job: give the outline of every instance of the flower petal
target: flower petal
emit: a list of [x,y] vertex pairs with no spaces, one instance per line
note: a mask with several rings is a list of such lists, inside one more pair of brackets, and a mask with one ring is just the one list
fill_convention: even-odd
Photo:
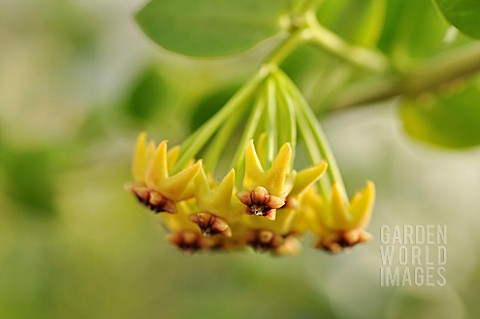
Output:
[[185,169],[177,174],[166,179],[162,181],[156,190],[164,195],[171,200],[175,201],[179,201],[187,199],[193,197],[193,186],[191,189],[189,186],[200,170],[202,166],[201,160],[197,162],[197,163]]
[[196,200],[200,210],[206,210],[205,206],[208,206],[208,199],[209,199],[211,195],[211,191],[208,179],[203,168],[204,167],[202,167],[196,176],[194,182],[194,191]]
[[145,179],[146,184],[150,187],[155,189],[159,188],[163,180],[168,179],[167,149],[167,141],[162,141],[155,151],[153,159],[149,165],[148,165],[146,174]]
[[226,210],[230,209],[232,198],[235,180],[235,172],[232,168],[229,173],[224,178],[221,183],[215,191],[212,197],[212,206],[220,210],[222,208]]
[[286,177],[290,169],[290,162],[292,154],[292,150],[289,143],[285,143],[280,149],[277,156],[274,160],[270,169],[267,174],[267,179],[265,187],[269,190],[270,194],[275,196],[284,197],[287,195],[285,191],[285,185]]
[[147,145],[146,136],[146,132],[141,132],[138,136],[136,140],[135,150],[134,151],[132,165],[132,174],[136,182],[144,181],[146,166],[146,156]]
[[332,188],[331,216],[331,220],[332,224],[330,225],[332,229],[344,230],[351,229],[352,217],[337,184],[334,184]]
[[180,151],[180,147],[178,145],[176,146],[175,146],[168,151],[167,157],[168,169],[169,173],[172,172],[174,166],[179,156]]
[[293,188],[289,195],[290,196],[300,196],[314,183],[323,175],[326,170],[328,165],[325,161],[323,161],[317,165],[307,169],[303,170],[297,174],[295,180]]
[[264,170],[261,164],[254,147],[253,140],[250,140],[247,145],[245,156],[245,175],[243,183],[244,185],[244,189],[248,191],[252,191],[255,187],[259,185],[259,178],[264,177]]
[[350,202],[350,210],[356,226],[360,228],[363,228],[367,226],[370,220],[373,207],[375,199],[375,184],[371,181],[367,181],[366,186],[361,192],[357,192]]

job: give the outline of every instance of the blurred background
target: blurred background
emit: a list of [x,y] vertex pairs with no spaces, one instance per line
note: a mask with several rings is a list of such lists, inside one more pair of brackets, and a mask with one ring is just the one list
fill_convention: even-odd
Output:
[[[312,238],[305,238],[304,251],[297,256],[280,258],[248,251],[242,253],[185,255],[163,240],[166,234],[155,216],[144,210],[123,187],[130,178],[131,151],[138,131],[145,130],[157,140],[168,138],[174,144],[180,142],[216,110],[246,78],[254,73],[271,43],[264,43],[240,56],[208,61],[191,60],[165,52],[155,46],[140,32],[132,17],[144,1],[82,0],[1,0],[0,5],[0,318],[409,318],[476,318],[480,313],[480,234],[479,230],[480,149],[450,151],[412,141],[403,131],[397,115],[396,100],[333,112],[324,112],[322,122],[335,152],[350,192],[364,185],[366,179],[374,180],[379,191],[370,229],[375,239],[335,257],[311,248]],[[448,228],[446,287],[380,287],[380,226],[405,224],[445,224]],[[283,65],[319,112],[330,89],[322,84],[345,78],[345,71],[340,62],[312,48],[302,48]]]

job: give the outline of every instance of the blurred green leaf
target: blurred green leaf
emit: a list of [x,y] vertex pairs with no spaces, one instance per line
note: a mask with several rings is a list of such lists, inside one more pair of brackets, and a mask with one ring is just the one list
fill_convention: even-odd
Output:
[[370,0],[366,1],[348,0],[338,0],[334,1],[327,1],[323,3],[317,15],[320,23],[327,27],[345,39],[353,43],[366,46],[371,46],[376,44],[381,33],[383,27],[386,4],[386,0]]
[[438,7],[447,20],[453,25],[461,31],[466,34],[476,38],[480,38],[480,1],[476,0],[435,0]]
[[153,0],[137,13],[136,19],[143,31],[156,43],[166,49],[183,55],[203,57],[223,56],[241,52],[251,47],[257,43],[277,33],[280,29],[280,17],[288,12],[290,0],[244,0],[240,1],[220,0],[205,0],[201,1],[179,0]]
[[168,103],[165,103],[168,92],[168,87],[161,74],[156,66],[150,66],[141,72],[141,73],[134,81],[125,103],[125,110],[128,115],[137,120],[146,120],[150,119],[158,113]]
[[[105,110],[98,106],[92,109],[85,117],[82,123],[77,132],[77,138],[78,142],[74,149],[82,149],[81,146],[102,138],[107,134],[107,127],[109,127],[109,122],[113,116],[107,113],[107,115]],[[106,116],[109,119],[105,119]]]
[[393,0],[387,2],[387,9],[384,28],[378,44],[380,49],[395,59],[397,63],[409,65],[410,60],[420,58],[428,58],[432,55],[444,49],[445,44],[443,40],[445,36],[448,26],[441,18],[430,0],[407,1],[399,0]]
[[41,149],[30,149],[21,151],[11,150],[5,158],[6,186],[7,195],[20,206],[26,208],[24,211],[36,215],[49,216],[54,213],[54,178],[55,168],[53,162],[53,155],[49,150]]
[[358,26],[356,34],[356,43],[365,46],[371,46],[376,44],[380,37],[383,27],[385,18],[387,2],[386,0],[370,0],[367,4],[365,11],[362,17],[362,23]]
[[480,144],[480,105],[478,101],[480,100],[480,89],[478,85],[469,85],[459,92],[451,93],[442,93],[439,95],[430,94],[421,96],[415,99],[405,100],[400,109],[400,113],[404,128],[407,133],[414,138],[425,142],[440,146],[451,148],[465,148],[475,146]]

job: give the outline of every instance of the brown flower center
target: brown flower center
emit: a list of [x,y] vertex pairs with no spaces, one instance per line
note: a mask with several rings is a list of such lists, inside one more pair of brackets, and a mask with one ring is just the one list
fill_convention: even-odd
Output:
[[204,236],[210,236],[214,235],[221,234],[227,237],[231,237],[232,233],[230,228],[226,220],[216,215],[212,214],[208,212],[199,212],[194,214],[190,215],[190,220],[198,225],[202,232]]
[[263,187],[258,186],[251,192],[245,191],[241,191],[236,194],[237,198],[247,207],[246,213],[252,215],[259,216],[263,216],[269,219],[274,220],[276,215],[276,209],[278,209],[285,205],[285,199],[272,195]]

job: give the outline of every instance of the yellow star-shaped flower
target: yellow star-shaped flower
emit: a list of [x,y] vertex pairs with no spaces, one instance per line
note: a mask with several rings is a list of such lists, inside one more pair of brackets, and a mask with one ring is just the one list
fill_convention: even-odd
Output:
[[175,202],[193,197],[193,180],[198,173],[201,167],[201,161],[190,165],[180,172],[171,176],[171,172],[179,153],[179,148],[175,147],[169,152],[167,152],[167,141],[162,141],[156,149],[153,140],[147,144],[146,135],[143,131],[137,138],[132,167],[132,172],[135,182],[127,185],[128,189],[135,194],[139,201],[155,212],[165,212],[176,213]]
[[245,174],[243,182],[244,190],[237,193],[238,199],[247,206],[249,214],[266,217],[268,219],[275,220],[276,210],[284,205],[286,196],[292,189],[294,176],[289,176],[291,155],[292,152],[290,144],[286,143],[280,149],[269,170],[265,171],[255,150],[252,139],[247,146],[245,156]]
[[190,220],[189,216],[191,216],[195,208],[194,201],[192,198],[191,200],[179,202],[177,205],[177,214],[166,214],[162,215],[162,222],[166,229],[170,232],[167,236],[167,240],[169,241],[183,251],[187,253],[191,253],[200,250],[208,249],[216,243],[209,238],[207,238],[202,234],[197,226]]
[[366,187],[362,190],[357,192],[348,203],[343,198],[337,184],[333,184],[330,202],[326,204],[323,198],[318,195],[310,197],[310,207],[315,210],[315,214],[311,214],[316,218],[313,229],[320,239],[316,247],[332,252],[336,252],[345,247],[350,247],[356,244],[369,240],[371,235],[363,230],[368,226],[370,220],[375,198],[375,187],[373,182],[367,180]]
[[[311,168],[305,170],[299,173],[290,170],[291,166],[292,149],[289,143],[285,143],[280,149],[277,156],[273,161],[271,167],[266,172],[254,147],[253,139],[247,145],[245,156],[245,175],[243,183],[244,190],[237,193],[238,199],[247,206],[247,213],[258,216],[262,216],[273,221],[276,217],[276,210],[284,206],[288,195],[292,198],[302,195],[304,191],[320,178],[327,168],[327,164],[323,162]],[[263,149],[262,144],[259,149]]]
[[191,220],[199,226],[205,236],[219,234],[229,237],[233,234],[228,223],[235,222],[241,214],[242,208],[240,204],[234,198],[235,171],[232,169],[218,186],[212,186],[203,169],[201,169],[195,180],[195,197],[198,208],[198,212],[190,216]]

